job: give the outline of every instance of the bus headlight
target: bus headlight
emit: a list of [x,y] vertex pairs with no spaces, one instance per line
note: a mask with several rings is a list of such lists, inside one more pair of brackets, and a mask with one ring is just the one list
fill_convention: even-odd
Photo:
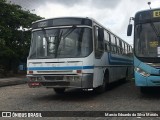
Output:
[[140,68],[136,67],[135,66],[135,71],[139,73],[143,76],[146,77],[150,76],[150,74]]

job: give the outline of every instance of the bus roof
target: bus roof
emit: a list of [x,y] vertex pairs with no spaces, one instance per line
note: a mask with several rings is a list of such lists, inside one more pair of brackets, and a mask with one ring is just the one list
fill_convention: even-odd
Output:
[[91,19],[93,18],[83,17],[69,17],[65,16],[67,17],[58,17],[52,18],[42,19],[32,22],[32,25],[34,23],[43,21],[48,20],[54,19],[65,18],[80,18],[84,19],[82,18],[87,19]]
[[160,8],[156,8],[152,9],[148,9],[139,11],[135,13],[135,16],[139,13],[151,11],[158,10],[160,10]]

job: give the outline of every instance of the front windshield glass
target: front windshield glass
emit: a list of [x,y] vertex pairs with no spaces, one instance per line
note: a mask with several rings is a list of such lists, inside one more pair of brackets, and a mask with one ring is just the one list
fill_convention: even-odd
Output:
[[85,57],[89,55],[92,51],[93,50],[92,37],[92,30],[89,28],[71,27],[73,28],[61,28],[49,29],[47,30],[43,29],[38,31],[34,31],[32,34],[32,40],[29,57],[27,58],[31,59],[56,58],[70,58],[77,57],[75,58],[81,57]]
[[[160,35],[159,37],[160,31],[160,22],[154,22],[153,24],[149,23],[141,24],[136,25],[135,28],[135,47],[134,45],[135,51],[135,55],[138,57],[160,57]],[[154,23],[155,29],[153,26]]]

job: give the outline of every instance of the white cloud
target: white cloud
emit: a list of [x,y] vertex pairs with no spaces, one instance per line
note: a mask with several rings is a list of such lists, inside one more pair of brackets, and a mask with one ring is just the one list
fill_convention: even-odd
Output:
[[[131,44],[133,44],[133,36],[131,37],[127,37],[126,33],[129,20],[130,17],[134,17],[135,13],[140,10],[149,9],[149,7],[146,3],[150,1],[142,0],[93,0],[77,0],[79,1],[73,0],[28,0],[31,2],[27,4],[27,2],[23,2],[20,0],[10,0],[16,2],[25,7],[35,9],[35,13],[43,17],[48,18],[57,17],[68,16],[91,17],[95,19],[100,23],[107,28],[108,28],[113,32],[115,33],[123,39]],[[152,2],[151,5],[152,8],[156,8],[160,6],[160,1],[158,0],[149,0]]]
[[160,6],[160,1],[158,0],[152,0],[155,2],[152,2],[151,7],[155,8],[159,8]]

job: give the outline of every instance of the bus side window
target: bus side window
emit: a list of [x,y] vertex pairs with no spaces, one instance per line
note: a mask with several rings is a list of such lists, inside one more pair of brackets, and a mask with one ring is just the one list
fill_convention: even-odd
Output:
[[108,41],[107,46],[107,50],[109,53],[110,49],[110,43]]
[[110,38],[109,34],[105,29],[104,33],[104,37],[105,45],[105,51],[108,51],[109,53],[110,49],[110,45],[109,41],[110,43]]
[[125,44],[122,40],[122,55],[125,55]]
[[128,45],[128,51],[127,55],[128,57],[132,57],[133,55],[132,51],[132,47]]
[[118,38],[115,36],[115,48],[116,54],[119,54],[119,50],[118,46],[119,42]]
[[110,51],[113,52],[113,47],[111,43],[110,46]]
[[97,58],[101,58],[102,55],[104,51],[104,29],[102,28],[100,28],[96,26],[95,27],[94,31],[95,29],[95,57]]
[[116,46],[113,44],[111,44],[111,51],[112,53],[116,53]]
[[107,43],[105,43],[105,48],[104,48],[106,52],[107,50]]
[[128,51],[127,50],[127,46],[128,46],[125,42],[125,55],[127,55]]
[[119,40],[120,52],[121,55],[122,53],[122,49],[123,51],[122,46],[122,42],[120,38]]
[[120,39],[119,38],[115,38],[117,39],[117,53],[120,54]]
[[111,51],[112,53],[116,53],[116,46],[115,35],[114,37],[111,33],[110,38],[111,36]]

